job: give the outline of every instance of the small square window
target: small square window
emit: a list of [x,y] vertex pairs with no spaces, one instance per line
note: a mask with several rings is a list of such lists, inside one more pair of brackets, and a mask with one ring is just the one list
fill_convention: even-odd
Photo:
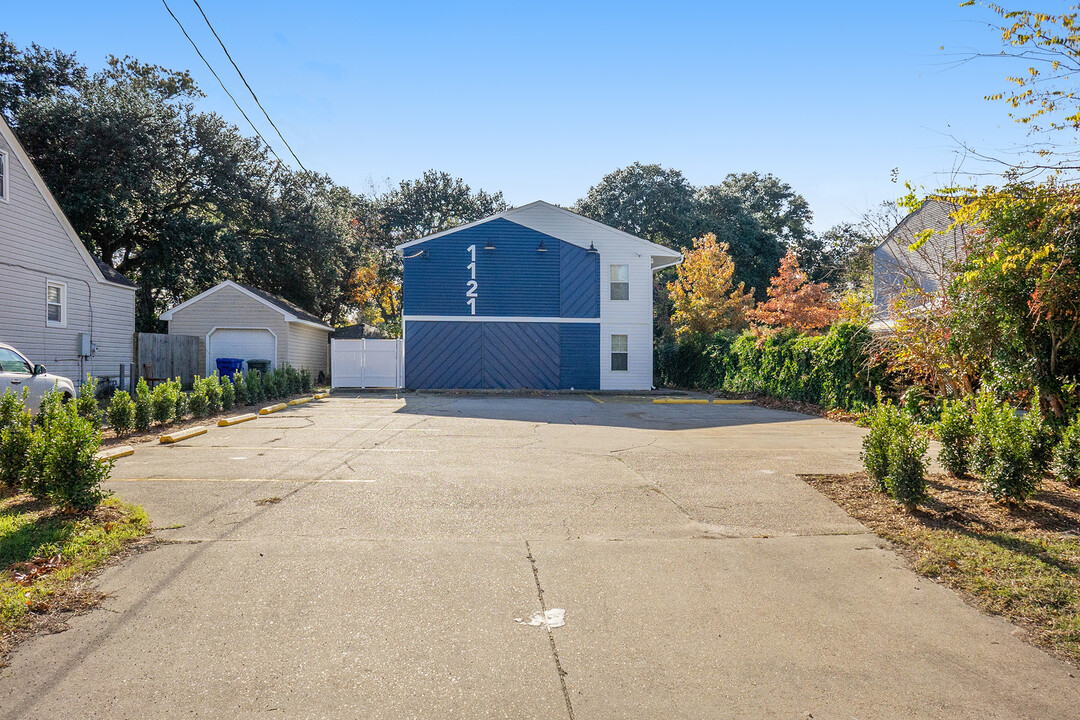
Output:
[[610,300],[629,300],[629,266],[624,264],[614,265],[610,265]]
[[50,282],[47,285],[47,325],[54,327],[64,327],[66,323],[66,284]]
[[611,371],[628,371],[628,335],[611,335]]

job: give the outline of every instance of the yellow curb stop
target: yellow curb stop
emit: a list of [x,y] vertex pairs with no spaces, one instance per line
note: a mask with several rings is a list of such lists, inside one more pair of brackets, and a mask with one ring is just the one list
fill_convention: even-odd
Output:
[[288,401],[288,406],[294,406],[304,404],[310,402],[315,398],[311,397],[305,397],[303,398],[293,399]]
[[319,393],[315,393],[312,397],[316,400],[324,399],[330,397],[330,392],[321,392]]
[[241,415],[220,419],[217,423],[219,427],[227,427],[241,423],[257,419],[258,416],[254,413],[247,413]]
[[652,400],[654,404],[708,404],[710,400],[703,398],[656,398]]
[[261,408],[258,414],[261,415],[265,415],[283,410],[289,406],[285,403],[279,403],[277,404]]
[[113,460],[122,457],[133,455],[135,451],[133,447],[126,445],[120,446],[104,449],[96,453],[95,457],[100,460]]
[[714,404],[749,404],[753,402],[752,400],[740,399],[713,399],[712,402]]
[[174,443],[207,433],[207,428],[204,426],[197,426],[169,434],[161,435],[159,438],[160,443]]

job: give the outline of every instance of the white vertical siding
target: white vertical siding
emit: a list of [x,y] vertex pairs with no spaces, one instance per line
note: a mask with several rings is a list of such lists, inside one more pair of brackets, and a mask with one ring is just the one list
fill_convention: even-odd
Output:
[[[12,149],[0,135],[0,148],[8,153],[9,171],[9,201],[0,203],[0,340],[18,348],[34,362],[46,365],[50,371],[81,381],[80,373],[117,377],[120,364],[133,362],[132,345],[135,320],[135,289],[100,281],[76,247]],[[46,284],[50,279],[67,285],[66,328],[46,327]],[[79,333],[89,333],[97,351],[80,366],[77,343]]]
[[[650,256],[627,244],[619,246],[609,242],[600,252],[601,373],[600,380],[602,390],[644,390],[653,387],[653,276]],[[610,267],[613,263],[629,265],[629,300],[610,300]],[[610,340],[612,334],[624,334],[628,336],[628,369],[624,371],[611,371]]]

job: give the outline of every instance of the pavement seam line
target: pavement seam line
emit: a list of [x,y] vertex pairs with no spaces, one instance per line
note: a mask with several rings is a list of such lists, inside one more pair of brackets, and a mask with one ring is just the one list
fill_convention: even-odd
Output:
[[[547,632],[553,658],[567,709],[569,720],[574,720],[574,714],[570,694],[565,679],[566,673],[563,669],[560,661],[552,628],[544,624]],[[543,595],[543,590],[540,582],[537,563],[531,551],[530,543],[526,539],[525,544],[527,552],[526,556],[530,564],[536,586],[541,612],[546,616],[547,610]]]

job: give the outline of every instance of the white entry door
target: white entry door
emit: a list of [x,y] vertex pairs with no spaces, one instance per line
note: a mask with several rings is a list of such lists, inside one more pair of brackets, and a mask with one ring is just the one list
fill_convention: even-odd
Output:
[[402,386],[404,372],[403,361],[404,340],[346,339],[332,339],[331,344],[331,369],[332,387],[381,388],[397,388]]
[[207,335],[207,376],[216,370],[216,358],[237,358],[245,360],[258,359],[271,360],[272,367],[276,367],[277,349],[277,338],[268,328],[217,328]]

